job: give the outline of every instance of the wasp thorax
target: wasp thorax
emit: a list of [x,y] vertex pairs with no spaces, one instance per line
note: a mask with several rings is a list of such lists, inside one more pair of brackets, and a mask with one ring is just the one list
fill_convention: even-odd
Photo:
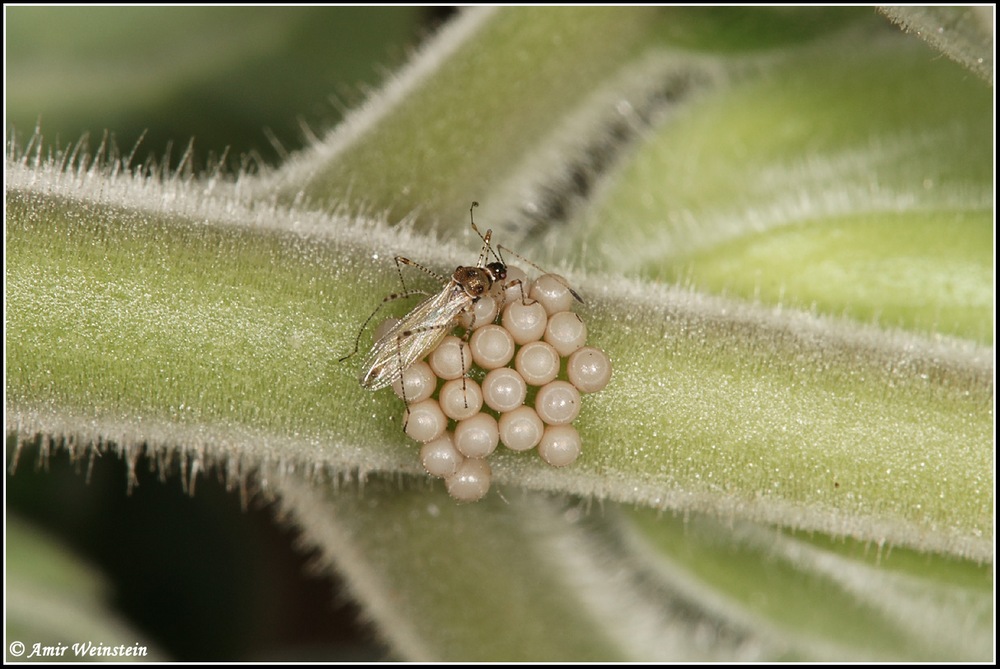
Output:
[[[608,383],[611,373],[610,359],[599,349],[583,345],[588,332],[581,318],[569,310],[575,295],[561,276],[544,275],[533,283],[519,270],[497,262],[481,267],[457,267],[452,278],[473,300],[457,322],[465,336],[447,336],[427,357],[429,364],[419,361],[401,377],[409,407],[406,433],[425,444],[421,456],[426,472],[445,479],[448,492],[459,501],[474,501],[488,493],[492,471],[485,461],[501,443],[510,451],[536,451],[543,461],[558,468],[571,464],[581,452],[581,438],[572,424],[581,410],[581,394],[599,391]],[[428,397],[421,373],[431,371],[433,393]],[[429,403],[436,403],[440,410],[434,411]]]
[[490,274],[486,269],[478,267],[458,267],[453,274],[453,280],[460,285],[465,292],[471,297],[475,298],[479,297],[489,290],[493,283],[493,279]]

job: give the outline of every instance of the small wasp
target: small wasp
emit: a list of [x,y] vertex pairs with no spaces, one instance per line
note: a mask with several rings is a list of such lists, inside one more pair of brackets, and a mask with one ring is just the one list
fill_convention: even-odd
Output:
[[[484,242],[476,266],[458,266],[441,292],[430,297],[418,305],[376,342],[363,364],[359,382],[365,388],[375,391],[390,385],[401,378],[404,371],[437,347],[444,338],[454,327],[458,318],[498,283],[503,282],[507,275],[507,265],[493,252],[490,242],[492,230],[483,235],[476,226],[471,211],[479,204],[475,201],[470,208],[470,220],[472,227]],[[395,256],[395,261],[404,292],[387,296],[365,322],[359,332],[354,351],[340,360],[341,362],[357,353],[361,334],[378,311],[387,302],[420,293],[422,291],[408,291],[402,278],[401,265],[406,264],[417,268],[443,281],[443,277],[402,256]],[[493,253],[496,261],[487,263],[488,253]]]

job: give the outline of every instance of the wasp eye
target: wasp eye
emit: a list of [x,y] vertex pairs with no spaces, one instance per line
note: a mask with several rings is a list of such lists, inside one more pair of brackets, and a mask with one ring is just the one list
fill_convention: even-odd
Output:
[[487,267],[490,273],[494,278],[494,280],[502,280],[506,278],[507,273],[506,266],[502,263],[498,262],[488,263]]

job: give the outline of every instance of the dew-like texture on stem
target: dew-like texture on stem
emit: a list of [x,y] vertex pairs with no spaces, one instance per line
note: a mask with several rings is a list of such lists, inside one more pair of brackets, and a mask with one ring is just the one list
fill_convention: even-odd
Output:
[[[497,481],[680,509],[700,509],[800,527],[981,557],[988,553],[992,531],[992,350],[947,338],[938,340],[806,314],[738,303],[640,281],[606,280],[581,285],[591,343],[609,352],[615,368],[613,383],[591,396],[575,425],[590,448],[556,478],[543,468],[499,467]],[[81,202],[78,186],[40,176],[33,187],[13,168],[10,177],[22,186],[8,195],[8,430],[73,435],[84,442],[110,438],[120,444],[189,444],[202,458],[226,460],[237,449],[263,461],[318,457],[318,466],[411,471],[420,468],[400,431],[403,410],[391,393],[373,396],[370,404],[359,402],[356,368],[334,362],[354,345],[358,324],[372,312],[372,297],[398,289],[398,279],[372,263],[338,264],[337,246],[326,240],[269,231],[237,232],[239,210],[215,227]],[[347,262],[359,255],[349,243],[342,250]],[[635,402],[635,388],[643,389],[644,402]],[[106,289],[81,291],[83,284]]]

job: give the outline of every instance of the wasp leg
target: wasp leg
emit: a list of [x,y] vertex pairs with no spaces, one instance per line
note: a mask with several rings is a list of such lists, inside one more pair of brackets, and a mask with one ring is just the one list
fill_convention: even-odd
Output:
[[394,260],[401,285],[403,286],[404,292],[407,291],[402,273],[402,265],[413,267],[427,274],[436,279],[442,284],[446,284],[450,281],[419,263],[403,256],[395,256]]
[[400,299],[404,299],[416,295],[428,295],[427,291],[412,291],[404,290],[404,292],[391,294],[385,297],[382,301],[364,322],[358,332],[356,339],[355,346],[351,353],[338,359],[338,362],[342,362],[350,358],[358,352],[360,344],[360,337],[371,321],[383,306],[387,303]]
[[[396,353],[402,399],[406,408],[403,429],[404,433],[408,424],[409,414],[409,402],[406,396],[405,381],[402,356],[402,342],[408,338],[418,334],[432,330],[438,330],[453,327],[453,324],[445,325],[425,326],[401,332],[396,338]],[[460,349],[462,356],[462,364],[464,370],[464,350]]]
[[394,293],[384,298],[381,302],[365,321],[359,330],[353,351],[347,355],[339,359],[338,362],[343,362],[357,353],[359,349],[361,335],[378,311],[388,302],[409,297],[415,295],[429,295],[428,291],[418,290],[410,290],[406,287],[402,272],[402,265],[407,265],[423,271],[444,284],[448,281],[431,270],[416,262],[402,256],[396,256],[394,259],[400,283],[403,291],[399,293]]

